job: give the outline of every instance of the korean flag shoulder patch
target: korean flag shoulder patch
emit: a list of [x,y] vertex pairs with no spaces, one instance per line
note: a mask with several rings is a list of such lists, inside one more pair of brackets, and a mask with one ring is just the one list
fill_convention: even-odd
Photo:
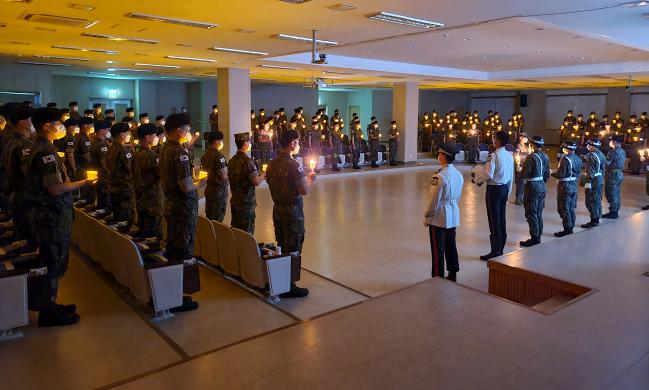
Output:
[[129,159],[132,157],[131,153],[129,152],[128,151],[125,155],[126,158]]
[[104,146],[105,147],[101,147],[100,150],[103,152],[107,152],[108,150],[108,148]]
[[224,157],[221,157],[220,160],[222,163],[225,163],[226,161]]
[[51,163],[55,161],[55,156],[53,155],[45,155],[47,156],[43,156],[42,159],[45,164]]
[[22,155],[25,156],[29,156],[30,154],[30,149],[28,148],[24,149],[22,149]]
[[182,162],[188,162],[189,160],[189,156],[184,154],[182,156],[181,154],[179,160]]

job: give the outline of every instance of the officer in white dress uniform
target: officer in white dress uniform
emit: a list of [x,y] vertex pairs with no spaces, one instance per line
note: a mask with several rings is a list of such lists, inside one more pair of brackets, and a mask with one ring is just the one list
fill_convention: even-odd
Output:
[[512,154],[507,151],[505,147],[509,141],[509,137],[506,131],[498,131],[494,136],[494,143],[496,150],[488,156],[485,171],[489,178],[487,183],[486,198],[486,203],[488,219],[490,231],[490,239],[491,249],[489,254],[480,257],[480,259],[486,261],[492,258],[502,255],[505,245],[507,236],[506,229],[506,209],[507,201],[512,189],[514,169],[514,160]]
[[432,256],[432,268],[431,277],[444,276],[444,260],[446,260],[446,267],[448,271],[447,279],[456,282],[456,274],[459,270],[458,254],[456,244],[456,228],[460,222],[460,211],[458,206],[462,192],[464,180],[462,174],[452,165],[457,151],[453,144],[442,143],[439,148],[438,157],[441,167],[433,175],[430,188],[431,200],[425,214],[423,225],[429,228],[429,234]]

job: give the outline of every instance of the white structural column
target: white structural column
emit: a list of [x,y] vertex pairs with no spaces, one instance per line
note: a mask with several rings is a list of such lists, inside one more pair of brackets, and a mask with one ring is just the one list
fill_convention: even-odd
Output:
[[251,92],[249,69],[227,68],[219,68],[217,75],[217,91],[219,107],[219,129],[224,135],[224,154],[229,157],[233,156],[236,152],[236,145],[234,141],[234,134],[244,132],[250,131]]
[[393,117],[396,122],[400,132],[401,145],[400,145],[397,157],[398,161],[411,162],[417,160],[418,114],[419,108],[419,83],[406,82],[404,83],[395,83],[393,87]]

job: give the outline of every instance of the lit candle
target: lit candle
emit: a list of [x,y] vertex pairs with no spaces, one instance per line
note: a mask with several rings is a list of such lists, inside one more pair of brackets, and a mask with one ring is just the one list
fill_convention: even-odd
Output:
[[321,139],[324,140],[325,139],[325,135],[321,135]]
[[263,164],[262,165],[262,172],[266,172],[268,166],[269,165],[265,163]]
[[316,160],[312,160],[314,159],[310,160],[309,165],[310,168],[313,172],[315,170],[316,166]]
[[200,170],[199,173],[198,178],[199,180],[203,180],[207,178],[208,177],[208,173],[206,171]]
[[97,171],[89,170],[90,171],[86,171],[86,175],[88,180],[97,180],[98,176],[98,172]]

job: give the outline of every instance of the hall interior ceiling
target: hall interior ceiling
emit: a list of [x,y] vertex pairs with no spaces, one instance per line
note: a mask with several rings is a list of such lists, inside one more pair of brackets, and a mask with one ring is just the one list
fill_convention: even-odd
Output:
[[[389,87],[395,82],[416,82],[426,89],[535,89],[626,86],[632,74],[634,86],[649,85],[649,6],[642,2],[623,4],[618,1],[588,0],[530,2],[515,0],[492,0],[423,1],[350,0],[340,3],[330,0],[291,1],[277,0],[247,0],[235,3],[209,0],[162,0],[151,2],[80,0],[78,4],[64,0],[0,0],[0,53],[3,62],[14,62],[70,65],[52,68],[55,73],[87,76],[196,79],[214,78],[218,67],[241,67],[250,69],[252,80],[310,85],[310,80],[321,78],[332,87]],[[432,28],[413,27],[374,20],[366,17],[382,11],[443,23],[444,27]],[[313,29],[318,30],[318,38],[338,44],[318,47],[318,52],[328,54],[328,65],[311,65],[311,43],[276,38],[280,34],[309,38]]]

